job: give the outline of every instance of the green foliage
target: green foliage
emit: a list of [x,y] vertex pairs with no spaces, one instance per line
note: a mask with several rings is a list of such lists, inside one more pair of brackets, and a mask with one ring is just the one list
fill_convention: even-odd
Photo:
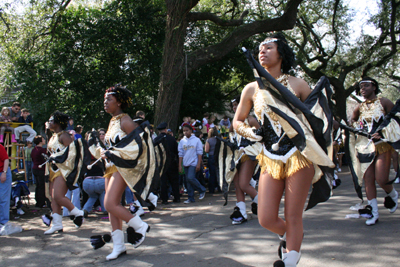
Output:
[[102,102],[105,89],[117,83],[125,85],[132,91],[135,104],[131,109],[126,111],[133,117],[136,109],[144,110],[151,119],[154,112],[154,97],[157,92],[159,77],[159,68],[164,35],[164,18],[159,14],[163,11],[159,6],[155,6],[147,1],[113,1],[102,9],[79,7],[68,8],[58,19],[58,23],[51,33],[51,41],[42,46],[40,52],[31,50],[14,49],[20,53],[14,61],[16,79],[21,88],[19,99],[25,105],[29,105],[34,112],[36,124],[41,126],[53,111],[57,109],[65,112],[75,118],[75,123],[87,126],[86,131],[91,128],[106,127],[110,116],[104,114]]
[[[323,75],[327,76],[336,91],[334,97],[338,105],[337,111],[343,119],[346,115],[344,107],[347,98],[354,89],[353,84],[366,75],[382,80],[390,78],[395,73],[388,74],[386,70],[394,70],[399,69],[389,62],[397,53],[396,43],[399,37],[398,30],[393,31],[399,24],[396,14],[400,16],[399,4],[388,0],[380,0],[380,9],[377,14],[368,18],[369,26],[374,27],[380,31],[371,33],[367,31],[363,32],[356,32],[348,26],[354,20],[359,20],[354,15],[354,11],[349,9],[341,0],[334,0],[320,1],[304,1],[298,14],[297,27],[291,31],[287,32],[287,37],[295,48],[299,65],[307,75],[306,80],[311,83],[315,82]],[[397,8],[396,12],[392,16],[392,8]],[[383,91],[391,86],[382,86]],[[395,92],[389,95],[397,95]]]

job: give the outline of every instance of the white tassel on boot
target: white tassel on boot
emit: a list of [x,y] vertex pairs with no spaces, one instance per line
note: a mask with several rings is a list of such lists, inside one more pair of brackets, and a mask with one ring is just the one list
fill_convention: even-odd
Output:
[[378,206],[376,198],[369,200],[368,201],[368,206],[369,204],[372,208],[372,215],[374,216],[366,221],[366,225],[368,225],[368,226],[376,224],[378,221],[379,215],[378,210]]
[[[128,226],[132,227],[135,233],[132,234],[128,227],[128,230],[127,228],[128,238],[128,242],[129,242],[136,248],[142,244],[145,239],[146,233],[149,232],[150,228],[147,223],[143,222],[140,217],[136,215],[128,222],[127,221]],[[141,237],[137,238],[137,234],[141,234]]]
[[44,232],[45,236],[46,235],[54,234],[56,232],[61,233],[59,232],[63,232],[62,217],[60,214],[55,213],[53,214],[52,215],[52,224],[50,229]]
[[290,252],[286,253],[283,254],[283,261],[285,265],[285,267],[296,267],[298,262],[299,262],[301,255],[302,254],[296,251],[292,250]]
[[84,211],[82,210],[77,209],[79,208],[74,207],[74,209],[70,211],[70,216],[74,216],[75,218],[73,220],[76,227],[77,228],[78,228],[82,225],[84,216]]
[[113,260],[118,258],[118,257],[126,254],[126,249],[124,241],[124,234],[122,230],[117,229],[111,233],[113,244],[113,249],[112,253],[107,256],[106,259],[107,260]]
[[396,210],[398,206],[398,200],[399,196],[397,191],[393,188],[393,189],[388,195],[393,201],[395,204],[395,206],[389,209],[390,213],[394,213]]
[[245,202],[241,201],[242,202],[238,202],[237,201],[236,206],[239,208],[241,213],[246,220],[247,218],[246,206]]

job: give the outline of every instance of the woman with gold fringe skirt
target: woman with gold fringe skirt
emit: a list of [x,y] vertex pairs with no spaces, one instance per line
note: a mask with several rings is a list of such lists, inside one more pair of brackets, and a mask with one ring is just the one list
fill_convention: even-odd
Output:
[[[240,103],[237,109],[233,123],[234,127],[239,134],[252,141],[258,141],[263,143],[262,151],[257,157],[261,170],[258,192],[258,218],[261,225],[265,228],[277,234],[282,241],[278,250],[281,260],[275,261],[274,266],[282,266],[291,267],[296,266],[300,258],[300,249],[303,238],[303,225],[302,216],[310,185],[314,184],[307,209],[311,208],[320,202],[325,201],[330,197],[331,187],[330,180],[333,176],[332,147],[332,116],[329,106],[329,99],[331,92],[327,79],[321,79],[312,93],[305,80],[288,75],[289,70],[294,66],[294,54],[282,34],[277,34],[260,43],[258,56],[260,64],[252,58],[249,51],[244,50],[249,63],[253,69],[257,82],[250,83],[243,90]],[[261,129],[257,130],[248,126],[244,122],[253,106],[255,114],[260,123]],[[284,210],[285,220],[279,217],[279,205],[285,191],[285,205]],[[319,119],[313,114],[312,109],[317,110],[317,114],[324,119]]]
[[[387,194],[384,201],[384,205],[392,214],[397,209],[398,203],[398,193],[389,181],[389,176],[391,160],[391,154],[394,150],[389,140],[396,141],[400,140],[400,136],[398,118],[391,120],[398,115],[395,110],[398,106],[394,108],[394,104],[388,99],[381,97],[376,97],[379,92],[379,85],[377,81],[369,77],[364,77],[358,84],[357,92],[361,94],[366,100],[354,109],[351,120],[351,124],[359,133],[363,133],[369,137],[366,137],[361,134],[348,136],[347,149],[350,155],[351,161],[350,167],[359,197],[362,199],[361,187],[363,180],[365,183],[365,188],[368,204],[365,209],[359,211],[362,216],[367,218],[366,225],[370,226],[377,223],[379,218],[377,198],[376,182]],[[350,135],[348,130],[346,135]]]
[[[147,121],[140,124],[131,119],[130,116],[122,111],[132,105],[131,92],[121,85],[117,85],[106,90],[104,104],[104,108],[106,112],[112,115],[105,139],[108,149],[97,147],[89,140],[90,145],[89,149],[93,156],[99,159],[100,157],[106,161],[106,169],[104,177],[106,178],[106,192],[104,202],[105,207],[109,214],[109,218],[112,228],[111,237],[113,244],[113,252],[106,257],[107,260],[113,260],[126,253],[126,248],[124,242],[124,234],[122,230],[122,221],[126,222],[128,226],[127,231],[127,241],[132,244],[135,248],[141,245],[150,229],[147,223],[143,222],[139,216],[130,212],[121,204],[122,195],[127,185],[134,192],[138,193],[143,199],[147,199],[152,180],[156,172],[156,167],[155,152],[149,129],[149,124]],[[102,246],[106,242],[110,240],[109,236],[92,236],[91,240],[93,247],[96,249]]]
[[42,216],[43,221],[48,227],[52,223],[52,227],[43,234],[52,234],[56,232],[62,232],[63,228],[61,211],[61,207],[67,208],[70,212],[70,215],[78,229],[83,223],[84,211],[76,208],[65,195],[68,189],[72,190],[76,188],[75,185],[82,182],[83,176],[85,172],[87,163],[91,163],[86,143],[80,139],[73,141],[69,133],[65,131],[68,120],[68,116],[56,110],[51,116],[48,122],[48,128],[54,132],[48,143],[48,151],[52,154],[46,163],[46,169],[45,173],[49,176],[52,212],[52,216],[46,215]]

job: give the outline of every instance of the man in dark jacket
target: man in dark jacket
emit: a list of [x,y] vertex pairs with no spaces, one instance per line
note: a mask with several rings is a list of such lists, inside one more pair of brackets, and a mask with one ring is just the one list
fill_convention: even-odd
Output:
[[180,202],[179,182],[178,163],[178,146],[175,138],[167,133],[167,128],[168,126],[166,122],[158,124],[157,129],[160,133],[154,140],[155,145],[162,144],[166,152],[166,159],[163,172],[161,175],[161,196],[162,204],[168,204],[168,195],[169,185],[172,189],[172,194],[174,198],[173,202]]

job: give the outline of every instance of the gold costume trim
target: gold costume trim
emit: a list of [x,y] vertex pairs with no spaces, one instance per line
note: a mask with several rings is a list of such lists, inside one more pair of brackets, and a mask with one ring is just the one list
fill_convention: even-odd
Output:
[[275,179],[280,180],[286,179],[295,173],[304,168],[312,166],[314,164],[306,158],[297,150],[297,151],[292,154],[288,159],[286,164],[280,160],[271,159],[265,155],[263,151],[257,156],[257,159],[261,168],[261,173],[267,172],[269,174]]
[[284,86],[290,91],[298,98],[300,99],[300,96],[296,94],[296,93],[292,88],[289,82],[289,79],[290,75],[288,74],[283,74],[279,76],[276,80]]
[[116,166],[114,165],[112,165],[112,166],[106,169],[105,171],[104,178],[108,178],[107,179],[112,177],[113,173],[118,172],[118,170]]
[[237,133],[245,138],[250,140],[251,141],[260,141],[262,140],[262,136],[258,136],[254,133],[253,129],[256,129],[249,126],[249,125],[243,122],[238,122],[238,124],[236,130]]
[[120,123],[121,118],[128,115],[129,114],[123,113],[120,114],[111,118],[107,131],[105,135],[105,140],[108,146],[113,146],[111,145],[115,144],[117,137],[121,140],[123,138],[127,135],[121,128],[121,121]]
[[53,133],[53,134],[48,143],[47,148],[50,152],[52,154],[53,154],[60,151],[64,149],[65,147],[59,140],[60,136],[66,131],[62,131],[58,133]]
[[379,154],[383,154],[389,151],[392,153],[393,151],[394,153],[394,150],[392,146],[385,142],[380,142],[382,143],[375,144],[375,148],[376,156],[381,155]]
[[380,101],[380,97],[371,100],[367,100],[360,104],[359,107],[360,116],[359,117],[358,123],[365,123],[368,125],[363,125],[363,127],[367,126],[368,127],[367,131],[369,132],[371,131],[373,122],[378,122],[380,118],[384,117],[385,111]]

